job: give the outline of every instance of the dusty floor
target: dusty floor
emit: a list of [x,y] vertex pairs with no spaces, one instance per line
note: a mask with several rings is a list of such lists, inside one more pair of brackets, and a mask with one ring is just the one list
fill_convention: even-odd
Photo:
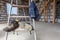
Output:
[[[60,24],[53,24],[49,23],[37,22],[36,25],[36,30],[37,36],[37,40],[60,40]],[[8,38],[8,40],[34,40],[34,35],[33,30],[31,36],[30,33],[25,31],[21,32],[23,31],[19,32],[18,33],[17,35],[17,31],[14,35],[13,32],[10,32]],[[6,26],[5,24],[0,24],[1,28],[0,26],[0,40],[6,40],[6,32],[4,32],[1,30],[5,27],[3,26],[7,27]]]

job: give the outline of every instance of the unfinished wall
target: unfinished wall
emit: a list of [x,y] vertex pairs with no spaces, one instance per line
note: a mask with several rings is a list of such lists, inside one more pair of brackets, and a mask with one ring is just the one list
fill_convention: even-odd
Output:
[[[53,21],[53,13],[54,15],[53,5],[54,5],[52,0],[48,1],[48,0],[43,1],[45,0],[35,0],[37,7],[38,7],[40,16],[41,16],[40,21],[44,21],[51,22]],[[19,16],[23,16],[25,12],[26,15],[29,15],[29,8],[18,8],[18,14]],[[23,5],[28,5],[28,3],[26,2],[23,3],[23,1],[19,0],[18,4]],[[48,4],[45,4],[46,3]],[[46,7],[45,8],[45,6],[46,6]],[[42,12],[41,13],[41,11],[42,11]]]
[[0,2],[0,23],[6,23],[7,21],[8,16],[7,15],[7,9],[5,3]]
[[[54,22],[54,17],[55,19],[54,15],[55,11],[54,5],[55,7],[54,2],[54,0],[37,0],[39,1],[35,0],[37,7],[38,7],[40,16],[41,16],[40,21],[45,21],[50,22]],[[25,15],[23,14],[29,15],[29,8],[18,8],[17,6],[18,10],[17,15],[21,16]],[[19,0],[18,1],[14,0],[13,4],[14,3],[20,5],[29,5],[29,1]]]
[[[45,4],[44,5],[44,0],[40,0],[39,4],[38,2],[37,5],[38,3],[38,8],[40,12],[39,13],[41,14],[41,18],[40,21],[45,21],[46,18],[48,22],[51,22],[53,17],[53,4],[52,0],[49,4],[47,0],[46,2],[48,3],[46,7],[44,6]],[[44,8],[45,8],[45,9],[44,10]],[[41,13],[41,11],[42,11],[42,12]]]

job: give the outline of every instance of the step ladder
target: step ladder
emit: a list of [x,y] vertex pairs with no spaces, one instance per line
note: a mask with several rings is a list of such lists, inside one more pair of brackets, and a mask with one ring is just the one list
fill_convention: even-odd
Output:
[[[10,13],[8,19],[8,24],[9,26],[9,21],[11,17],[14,18],[14,17],[19,18],[17,17],[21,18],[25,18],[26,21],[26,18],[30,18],[31,21],[31,18],[29,16],[25,16],[25,15],[24,9],[23,9],[24,15],[24,16],[12,16],[10,15],[12,10],[12,7],[16,7],[14,6],[12,6],[10,11]],[[36,40],[36,33],[35,26],[35,22],[33,18],[32,21],[33,19],[33,23],[34,31],[34,39]],[[25,8],[28,6],[24,6],[25,5],[19,7],[21,8]],[[8,33],[7,31],[6,40],[8,40]],[[14,1],[12,0],[11,0],[11,4],[14,4],[12,2]],[[16,1],[16,5],[17,5],[17,0]],[[30,5],[30,4],[29,3],[29,5]],[[28,8],[29,8],[30,7],[28,7]]]
[[[29,8],[29,6],[27,5],[18,5],[18,4],[17,0],[16,0],[16,4],[13,4],[13,0],[11,0],[11,5],[12,5],[9,16],[8,17],[8,24],[9,26],[9,22],[10,18],[17,18],[15,19],[19,18],[31,18],[29,16],[25,16],[25,13],[24,8]],[[23,8],[24,16],[11,16],[12,10],[13,7],[22,8]],[[25,20],[26,20],[27,19],[25,19]]]

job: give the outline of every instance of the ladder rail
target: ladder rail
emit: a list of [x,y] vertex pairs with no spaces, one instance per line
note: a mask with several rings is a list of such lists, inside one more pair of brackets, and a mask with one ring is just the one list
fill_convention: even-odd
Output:
[[[9,27],[10,17],[12,10],[12,6],[11,6],[10,13],[9,15],[8,13],[8,23],[7,23]],[[11,4],[13,3],[13,0],[11,0]]]
[[[16,2],[15,6],[13,4],[13,0],[11,0],[11,5],[10,14],[8,16],[8,24],[9,26],[10,18],[17,18],[15,19],[20,18],[25,18],[25,22],[26,20],[26,18],[30,18],[30,17],[25,15],[25,13],[24,8],[28,7],[29,9],[29,7],[24,5],[18,5],[18,4],[17,0],[16,1]],[[21,6],[21,7],[23,10],[22,9],[24,16],[11,16],[12,10],[13,7],[17,7],[19,8],[20,6]],[[18,9],[17,12],[18,14]]]

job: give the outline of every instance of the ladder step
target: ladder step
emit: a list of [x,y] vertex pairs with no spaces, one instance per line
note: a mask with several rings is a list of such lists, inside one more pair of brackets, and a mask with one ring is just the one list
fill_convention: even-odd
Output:
[[28,8],[30,6],[26,5],[12,5],[12,7],[16,7],[23,8]]
[[9,16],[13,18],[15,17],[16,18],[29,18],[29,16]]

